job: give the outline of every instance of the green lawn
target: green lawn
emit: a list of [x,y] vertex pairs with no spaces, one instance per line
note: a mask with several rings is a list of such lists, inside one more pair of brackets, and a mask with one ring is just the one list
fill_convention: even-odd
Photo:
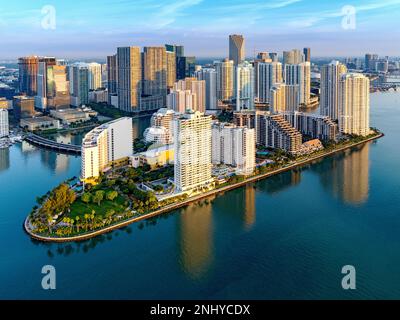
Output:
[[87,204],[78,199],[71,205],[70,209],[71,211],[69,216],[74,219],[77,215],[82,217],[85,214],[91,214],[92,210],[96,211],[96,215],[101,215],[104,217],[108,210],[113,209],[116,214],[120,213],[124,211],[126,207],[124,203],[127,199],[120,195],[113,201],[111,201],[104,199],[99,206],[96,204],[91,202]]

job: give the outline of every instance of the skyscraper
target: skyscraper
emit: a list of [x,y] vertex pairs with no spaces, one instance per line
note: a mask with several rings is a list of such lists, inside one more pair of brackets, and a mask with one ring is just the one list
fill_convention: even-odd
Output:
[[376,67],[376,63],[379,58],[380,57],[376,54],[366,54],[365,57],[364,70],[367,71],[374,71]]
[[192,77],[195,71],[196,59],[195,57],[188,57],[182,56],[177,58],[177,79],[180,80],[185,78],[186,77]]
[[184,80],[180,80],[174,84],[174,91],[176,90],[185,91],[189,90],[191,94],[195,94],[194,98],[195,100],[193,105],[191,109],[194,111],[199,111],[203,113],[205,112],[206,85],[206,82],[203,80],[199,80],[196,78],[185,78]]
[[245,60],[245,40],[243,36],[244,35],[238,35],[234,34],[229,36],[229,59],[233,61],[235,66],[236,66],[241,63]]
[[255,147],[256,143],[255,134],[255,129],[250,129],[246,127],[237,127],[236,125],[225,123],[214,123],[212,126],[212,160],[213,164],[224,164],[232,166],[236,168],[236,174],[249,175],[254,172],[255,164]]
[[176,81],[176,56],[175,52],[166,51],[167,59],[167,88],[170,89],[174,86],[174,84]]
[[47,107],[48,86],[48,82],[47,77],[48,77],[49,67],[56,65],[56,58],[40,58],[38,59],[37,82],[37,87],[35,99],[35,107],[39,109],[45,110]]
[[343,134],[347,134],[365,136],[369,135],[370,131],[369,116],[370,109],[369,108],[370,81],[367,77],[361,74],[353,73],[348,73],[341,76],[339,83],[339,131]]
[[217,109],[217,73],[215,69],[211,68],[202,68],[202,69],[198,71],[197,70],[195,74],[198,80],[204,80],[206,83],[206,109],[209,110],[213,110]]
[[224,61],[216,63],[217,81],[217,98],[222,101],[232,101],[234,94],[233,89],[234,91],[234,63],[232,60],[224,59]]
[[269,102],[270,106],[270,110],[275,113],[286,111],[286,85],[282,83],[277,83],[272,86],[271,87],[269,97],[270,95]]
[[88,64],[89,76],[89,89],[91,90],[95,90],[102,87],[102,68],[101,64],[94,62]]
[[162,96],[165,103],[167,92],[167,56],[165,47],[144,47],[143,58],[143,91],[144,95],[153,96]]
[[78,63],[70,67],[70,71],[69,73],[71,90],[70,88],[71,96],[71,105],[76,106],[80,106],[89,103],[89,70],[87,64],[82,63]]
[[165,46],[167,53],[171,52],[175,54],[175,70],[176,72],[175,79],[179,79],[177,80],[183,79],[187,76],[191,76],[190,75],[186,75],[186,62],[187,62],[184,56],[184,46],[179,45],[175,45],[167,44]]
[[284,65],[289,64],[299,64],[305,61],[304,58],[304,56],[300,50],[294,49],[290,51],[284,51],[283,54],[283,63]]
[[70,96],[70,84],[67,78],[67,67],[60,65],[55,65],[47,68],[47,107],[51,109],[67,108],[71,105]]
[[299,85],[299,90],[298,92],[299,96],[299,103],[306,106],[310,103],[311,80],[311,67],[309,62],[303,62],[299,64],[285,64],[285,83],[289,85]]
[[23,57],[18,59],[19,71],[19,92],[24,93],[29,96],[36,96],[37,92],[37,77],[39,65],[39,57],[35,56],[31,56],[29,57]]
[[[53,57],[46,57],[31,56],[19,58],[18,62],[19,66],[19,91],[29,96],[38,96],[38,79],[40,82],[40,91],[39,95],[42,97],[45,97],[46,87],[45,89],[46,83],[45,74],[48,66],[56,65],[56,59]],[[39,73],[39,67],[41,63],[41,72]],[[39,74],[42,77],[38,78]]]
[[118,100],[118,107],[122,110],[130,112],[136,112],[140,111],[140,99],[142,88],[142,78],[141,55],[139,47],[121,47],[117,49],[117,74],[118,82],[117,86]]
[[189,112],[174,120],[174,133],[175,137],[174,152],[175,161],[174,168],[174,177],[176,189],[183,192],[201,191],[210,187],[213,181],[211,174],[212,173],[211,150],[212,146],[211,137],[211,116],[205,116],[199,112]]
[[107,56],[107,84],[109,97],[108,98],[108,103],[111,104],[111,96],[117,94],[117,55],[110,55],[112,56]]
[[311,49],[309,48],[305,48],[303,49],[304,61],[307,62],[311,62]]
[[258,82],[257,80],[258,88],[258,101],[265,103],[270,103],[270,95],[271,87],[278,83],[282,83],[282,64],[279,62],[272,62],[270,63],[260,63],[257,65],[258,69]]
[[81,178],[87,182],[90,182],[94,179],[98,178],[106,167],[115,162],[132,155],[133,151],[132,118],[124,117],[104,124],[94,129],[86,134],[82,142],[81,174]]
[[197,99],[196,94],[192,93],[190,90],[186,90],[174,89],[167,96],[167,108],[179,113],[184,113],[187,111],[185,110],[190,110],[195,111],[197,108]]
[[235,71],[234,84],[235,92],[236,110],[239,111],[244,109],[247,110],[254,110],[254,67],[248,62],[246,61],[235,67]]
[[333,120],[338,120],[339,115],[338,111],[339,99],[338,101],[339,89],[339,83],[341,76],[347,72],[346,66],[342,64],[337,61],[333,61],[326,65],[322,66],[321,71],[321,76],[320,85],[321,89],[320,98],[320,110],[322,115],[329,116]]
[[6,109],[0,109],[0,138],[3,138],[8,136],[9,134],[9,125],[8,114],[8,110]]

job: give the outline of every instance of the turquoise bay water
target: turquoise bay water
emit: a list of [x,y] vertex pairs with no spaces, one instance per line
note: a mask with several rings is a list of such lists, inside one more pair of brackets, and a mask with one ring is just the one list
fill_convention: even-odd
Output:
[[[0,299],[91,299],[100,298],[123,299],[294,299],[359,299],[400,298],[400,223],[399,208],[400,196],[399,149],[400,93],[371,94],[372,125],[382,129],[386,136],[376,142],[245,187],[144,223],[139,223],[83,243],[61,244],[44,244],[33,241],[23,232],[22,223],[37,197],[65,179],[79,174],[80,158],[37,149],[28,144],[16,145],[8,150],[0,150],[0,181],[2,188],[0,195]],[[54,265],[57,271],[57,289],[51,292],[41,289],[41,267],[48,264]],[[341,267],[350,264],[357,269],[357,291],[344,291],[341,287]],[[135,126],[139,135],[145,125],[141,123]]]

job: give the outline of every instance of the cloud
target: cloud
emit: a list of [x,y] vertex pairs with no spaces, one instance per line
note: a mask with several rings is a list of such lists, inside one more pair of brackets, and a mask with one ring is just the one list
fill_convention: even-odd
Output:
[[155,28],[162,28],[170,25],[175,22],[177,18],[184,15],[184,10],[200,4],[204,0],[177,0],[177,1],[165,3],[158,10],[158,11],[151,20],[150,27]]

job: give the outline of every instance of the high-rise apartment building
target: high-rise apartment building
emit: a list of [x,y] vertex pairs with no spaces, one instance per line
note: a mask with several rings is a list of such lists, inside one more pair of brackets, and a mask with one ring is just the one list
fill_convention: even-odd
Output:
[[132,155],[133,149],[132,118],[124,117],[104,124],[94,129],[84,136],[82,143],[81,176],[83,181],[90,182],[98,178],[103,171],[108,167],[117,162]]
[[77,63],[77,64],[70,66],[69,75],[70,84],[71,100],[71,105],[75,106],[79,106],[84,105],[89,103],[89,70],[87,64],[83,63]]
[[67,67],[60,65],[55,65],[47,68],[47,107],[50,109],[54,109],[69,108],[71,103],[70,94],[70,84],[67,78]]
[[191,77],[194,75],[196,63],[196,58],[192,56],[191,57],[181,56],[177,58],[177,79],[180,80],[185,78],[186,77]]
[[23,57],[18,59],[19,71],[19,92],[25,94],[29,96],[37,96],[37,77],[39,65],[39,57],[35,56],[30,56],[28,57]]
[[341,76],[339,83],[339,129],[340,133],[353,135],[366,136],[370,134],[370,119],[369,115],[370,111],[370,103],[369,99],[370,91],[370,82],[368,78],[362,74],[352,73],[348,73]]
[[[183,79],[186,77],[192,76],[191,73],[192,69],[194,69],[195,59],[194,57],[185,57],[184,48],[184,46],[178,45],[176,45],[166,44],[165,47],[168,55],[168,52],[176,54],[175,55],[175,67],[176,73],[174,82],[177,80]],[[173,57],[169,56],[171,57],[167,57],[167,59]],[[166,81],[170,84],[172,82]],[[170,62],[166,63],[169,64]]]
[[236,110],[239,111],[244,109],[246,110],[250,110],[254,109],[254,67],[248,62],[246,61],[235,67],[235,71],[234,84],[235,92]]
[[175,53],[177,58],[179,57],[183,57],[185,55],[184,52],[184,46],[180,45],[176,45],[166,44],[165,46],[166,50],[170,52],[174,52]]
[[367,54],[365,55],[364,70],[367,71],[375,71],[376,67],[376,62],[378,61],[379,57],[377,54]]
[[102,88],[102,65],[98,63],[94,62],[88,64],[89,76],[89,90],[96,90],[100,88]]
[[[53,57],[45,57],[31,56],[29,57],[25,57],[19,58],[18,62],[19,66],[19,92],[25,94],[29,96],[45,96],[45,91],[46,81],[45,74],[48,66],[56,65],[56,59]],[[39,69],[40,63],[42,65],[40,71]],[[40,91],[38,94],[38,89]]]
[[238,35],[234,34],[229,36],[229,60],[233,60],[235,66],[239,65],[240,64],[245,61],[245,40],[243,36],[244,35]]
[[284,65],[289,64],[299,64],[305,61],[304,55],[303,54],[300,50],[294,49],[290,51],[284,51],[283,54],[283,63]]
[[224,59],[224,60],[216,63],[217,81],[217,98],[222,101],[231,101],[234,96],[234,63],[232,60]]
[[[250,110],[243,110],[239,112],[234,112],[234,124],[240,127],[246,127],[250,129],[255,129],[256,135],[256,144],[261,144],[265,143],[265,124],[264,128],[260,127],[261,122],[260,119],[270,114],[270,111]],[[263,139],[264,136],[264,141]]]
[[214,123],[212,126],[212,163],[216,165],[225,164],[236,168],[236,173],[242,175],[250,175],[254,172],[255,164],[255,129],[250,129],[246,127],[237,127],[236,125],[225,123]]
[[167,89],[167,55],[165,47],[144,47],[143,58],[143,94],[146,96],[162,96],[166,101]]
[[37,83],[35,101],[35,107],[44,111],[47,107],[48,101],[47,102],[48,94],[48,80],[49,68],[56,65],[56,58],[38,58],[38,63],[36,83]]
[[338,126],[332,119],[327,116],[318,115],[305,112],[291,111],[280,113],[294,128],[303,134],[314,139],[319,139],[323,141],[336,141],[338,133]]
[[211,151],[212,147],[211,134],[211,124],[212,120],[211,116],[206,116],[199,112],[189,112],[174,120],[174,155],[175,159],[174,170],[174,180],[177,191],[185,192],[200,191],[209,188],[212,184],[213,180],[211,175],[212,173]]
[[270,52],[269,54],[269,58],[273,61],[271,62],[278,62],[278,54],[274,52]]
[[119,47],[117,50],[117,80],[118,108],[128,112],[140,112],[140,103],[142,88],[142,72],[141,53],[139,47]]
[[167,96],[167,108],[173,110],[178,113],[184,113],[188,110],[196,111],[197,109],[197,98],[196,94],[191,92],[191,90],[183,90],[175,89],[177,90],[172,90]]
[[217,73],[215,69],[211,68],[203,68],[200,70],[195,72],[195,76],[196,76],[198,80],[204,80],[206,84],[206,94],[205,101],[206,109],[209,110],[216,110],[217,108]]
[[321,70],[320,89],[321,87],[320,98],[320,110],[321,114],[329,117],[333,120],[338,120],[339,115],[338,110],[339,102],[338,98],[339,94],[339,83],[341,76],[347,72],[346,66],[337,61],[333,61],[326,65],[322,66]]
[[33,97],[21,96],[15,96],[13,99],[13,109],[15,118],[18,120],[25,118],[29,118],[35,116],[35,111],[34,107],[35,103],[35,99]]
[[110,55],[112,56],[107,56],[107,78],[108,98],[108,103],[111,104],[111,96],[115,96],[117,93],[117,55]]
[[176,56],[175,52],[171,52],[167,50],[166,52],[167,60],[167,87],[168,89],[172,89],[173,86],[176,81]]
[[298,85],[299,87],[298,95],[299,99],[299,104],[307,106],[310,102],[311,82],[311,67],[309,62],[305,62],[298,64],[285,64],[285,83],[288,85]]
[[270,103],[270,93],[272,86],[278,83],[282,83],[282,64],[279,62],[271,62],[269,63],[261,63],[257,64],[258,72],[257,71],[258,81],[257,80],[258,88],[258,101],[265,103]]
[[199,111],[203,113],[205,112],[206,94],[206,84],[205,80],[199,80],[196,78],[189,77],[191,78],[185,78],[184,80],[180,80],[174,84],[174,90],[186,91],[188,90],[193,94],[195,95],[195,102],[192,109],[194,111]]
[[282,83],[277,83],[271,87],[270,92],[269,105],[270,103],[270,110],[275,113],[286,111],[286,85]]
[[9,135],[9,127],[8,110],[6,109],[0,109],[0,138],[8,137]]
[[291,126],[289,122],[285,120],[283,116],[278,114],[266,116],[260,118],[260,125],[266,129],[261,131],[265,133],[261,138],[261,143],[267,147],[281,149],[289,153],[294,154],[298,153],[301,147],[302,143],[302,137],[301,133]]
[[286,111],[294,111],[298,109],[299,105],[299,97],[298,93],[299,85],[289,85],[282,83],[277,83],[271,88],[270,97],[270,110],[275,113],[278,113]]
[[309,48],[305,48],[303,49],[304,61],[307,62],[311,62],[311,49]]

